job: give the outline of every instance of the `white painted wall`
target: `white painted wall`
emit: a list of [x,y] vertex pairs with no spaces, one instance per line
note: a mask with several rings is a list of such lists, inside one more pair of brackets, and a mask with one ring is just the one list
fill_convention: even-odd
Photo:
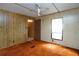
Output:
[[41,17],[41,40],[45,41],[52,42],[51,35],[51,24],[52,26],[51,20],[56,18],[63,17],[63,41],[55,40],[53,42],[58,44],[62,44],[61,45],[73,48],[79,49],[79,8],[75,9],[74,9],[66,11],[60,13],[52,14],[47,16],[39,17],[40,19]]

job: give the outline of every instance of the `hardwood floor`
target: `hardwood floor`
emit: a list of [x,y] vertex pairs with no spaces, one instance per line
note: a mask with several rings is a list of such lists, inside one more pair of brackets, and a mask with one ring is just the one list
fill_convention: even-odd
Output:
[[79,51],[72,49],[64,47],[59,45],[48,43],[47,42],[32,40],[34,41],[27,42],[22,44],[16,45],[12,47],[4,49],[1,49],[0,52],[0,56],[79,56]]

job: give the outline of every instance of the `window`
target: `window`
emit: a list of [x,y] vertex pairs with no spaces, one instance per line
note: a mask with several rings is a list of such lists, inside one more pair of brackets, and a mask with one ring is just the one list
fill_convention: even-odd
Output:
[[58,18],[60,19],[53,19],[52,22],[52,38],[55,39],[62,40],[62,18]]

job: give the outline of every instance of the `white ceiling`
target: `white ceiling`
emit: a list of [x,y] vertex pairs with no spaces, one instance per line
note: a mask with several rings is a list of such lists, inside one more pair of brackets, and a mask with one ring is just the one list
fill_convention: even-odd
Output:
[[[30,16],[35,17],[39,16],[38,15],[37,11],[37,7],[36,7],[35,3],[0,3],[0,9],[2,9],[13,12],[21,14]],[[40,6],[41,12],[41,16],[53,13],[60,11],[62,11],[74,8],[78,8],[79,7],[79,3],[36,3]]]

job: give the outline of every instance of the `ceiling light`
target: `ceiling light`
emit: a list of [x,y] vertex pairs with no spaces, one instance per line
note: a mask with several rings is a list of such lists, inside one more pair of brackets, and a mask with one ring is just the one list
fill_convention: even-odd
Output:
[[28,22],[33,22],[33,20],[29,19],[28,18]]

